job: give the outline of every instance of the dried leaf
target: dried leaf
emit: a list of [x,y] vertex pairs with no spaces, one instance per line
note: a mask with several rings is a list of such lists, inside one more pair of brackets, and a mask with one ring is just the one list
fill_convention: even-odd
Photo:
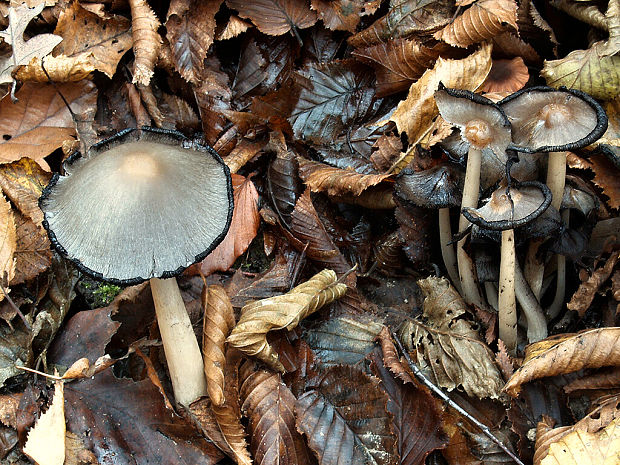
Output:
[[11,45],[12,49],[12,54],[8,57],[4,57],[0,58],[0,83],[8,83],[12,81],[11,72],[18,66],[27,64],[34,58],[41,58],[50,53],[55,46],[62,41],[62,38],[51,34],[40,34],[27,41],[24,41],[24,32],[31,20],[36,16],[40,14],[44,7],[43,3],[33,8],[29,8],[25,3],[16,8],[10,7],[8,11],[9,21],[9,25],[4,31],[0,31],[0,35],[6,43]]
[[233,216],[229,230],[224,239],[200,264],[202,274],[208,275],[218,270],[226,271],[234,264],[235,260],[245,252],[256,235],[260,224],[260,217],[258,213],[258,194],[251,179],[235,174],[233,178],[234,206]]
[[487,93],[514,92],[523,88],[529,79],[529,74],[528,69],[521,57],[516,57],[511,60],[493,60],[491,70],[484,83],[480,86],[479,91]]
[[38,205],[38,199],[41,195],[44,188],[49,182],[51,175],[40,168],[40,166],[30,158],[23,158],[12,163],[0,165],[0,186],[2,190],[21,213],[29,218],[38,226],[42,226],[43,215],[41,210]]
[[384,327],[378,336],[382,353],[384,366],[388,368],[394,376],[401,380],[405,384],[409,383],[417,386],[418,383],[412,377],[409,370],[405,368],[399,357],[397,350],[395,346],[388,328]]
[[269,193],[276,211],[284,224],[289,225],[291,221],[291,214],[293,211],[297,200],[303,191],[303,185],[298,176],[298,165],[296,156],[293,152],[284,147],[277,151],[276,158],[270,163],[267,174],[268,188]]
[[347,289],[345,284],[337,282],[336,273],[327,269],[322,271],[304,283],[297,286],[286,294],[254,302],[243,307],[239,321],[227,339],[228,343],[248,355],[256,357],[277,371],[285,372],[284,368],[278,359],[277,355],[267,342],[266,336],[269,331],[283,329],[294,329],[301,320],[323,306],[343,296]]
[[620,367],[611,367],[613,368],[599,370],[595,373],[573,381],[564,386],[564,391],[568,394],[579,390],[610,389],[614,389],[620,386]]
[[334,1],[318,0],[311,0],[312,9],[317,11],[319,17],[327,28],[333,30],[341,30],[353,33],[359,23],[362,16],[373,14],[381,3],[380,0],[374,0],[370,1],[362,0],[338,0]]
[[620,258],[620,253],[613,253],[603,266],[596,269],[586,280],[582,282],[577,290],[573,295],[570,301],[567,305],[568,309],[578,312],[579,316],[583,317],[588,309],[589,309],[596,294],[604,283],[608,280],[612,273],[616,264]]
[[[16,265],[15,260],[16,242],[17,238],[15,221],[13,212],[10,205],[3,195],[0,193],[0,283],[6,289],[10,281],[14,278]],[[0,291],[0,301],[4,299],[4,293]]]
[[516,23],[517,17],[517,3],[513,0],[479,0],[443,29],[434,34],[435,38],[455,46],[464,47],[490,39],[509,30],[517,31],[518,27]]
[[352,194],[358,196],[370,186],[375,186],[390,176],[390,174],[360,174],[350,169],[343,169],[332,167],[328,165],[298,157],[299,169],[299,175],[310,189],[313,192],[327,192],[327,194],[332,196]]
[[360,369],[349,366],[334,366],[327,371],[316,388],[307,392],[299,398],[296,405],[297,429],[307,435],[309,446],[323,465],[347,463],[374,465],[391,465],[396,463],[397,455],[394,434],[390,426],[391,416],[386,412],[387,396],[378,386],[378,380],[365,375]]
[[223,0],[210,1],[194,0],[185,1],[178,0],[171,3],[166,23],[167,37],[172,52],[172,56],[175,67],[182,77],[193,84],[197,84],[201,81],[204,68],[204,60],[213,41],[215,28],[215,16]]
[[605,366],[619,366],[620,348],[618,341],[620,334],[620,328],[614,327],[603,328],[586,330],[575,334],[564,334],[549,338],[530,345],[526,349],[526,356],[522,365],[508,381],[503,390],[515,398],[519,394],[522,384],[544,377],[574,372],[587,368],[599,368]]
[[238,36],[246,31],[251,25],[251,24],[242,20],[236,15],[231,15],[226,25],[223,29],[216,33],[216,39],[219,41],[227,40]]
[[[441,81],[446,87],[470,90],[475,90],[483,83],[491,68],[491,46],[487,44],[482,46],[478,51],[461,60],[446,60],[439,58],[433,68],[426,71],[422,77],[411,86],[406,100],[400,102],[391,118],[396,124],[399,132],[405,132],[409,139],[410,146],[415,146],[430,129],[434,118],[439,114],[434,98],[434,94]],[[407,156],[397,162],[393,166],[402,167],[408,163]]]
[[222,406],[225,400],[224,393],[224,386],[225,378],[223,370],[226,362],[225,351],[225,341],[235,324],[235,318],[231,303],[224,289],[217,284],[203,288],[203,305],[204,309],[202,351],[204,362],[204,368],[208,394],[214,406]]
[[28,438],[24,446],[23,451],[27,456],[36,461],[37,465],[63,465],[65,458],[65,437],[66,433],[64,403],[64,383],[61,381],[55,381],[54,395],[51,404],[46,412],[42,414],[28,434]]
[[217,139],[225,128],[227,121],[223,113],[231,108],[230,104],[232,97],[232,93],[228,85],[228,75],[215,67],[220,68],[217,58],[213,57],[208,60],[207,66],[202,75],[200,85],[194,88],[194,93],[199,109],[202,126],[206,140],[209,144],[214,145]]
[[185,100],[175,95],[163,94],[160,108],[165,120],[172,121],[174,122],[174,128],[178,129],[189,128],[198,129],[200,126],[200,120],[189,103]]
[[0,162],[4,163],[18,160],[25,155],[35,160],[44,170],[50,170],[43,158],[62,145],[65,140],[72,139],[75,134],[74,124],[71,115],[56,89],[60,90],[71,106],[74,113],[79,114],[95,106],[97,95],[95,85],[87,80],[77,83],[58,84],[57,88],[48,84],[25,83],[16,94],[19,101],[13,105],[9,95],[0,100],[0,133],[2,137],[0,144]]
[[240,396],[244,413],[249,419],[249,427],[252,439],[250,445],[251,451],[257,465],[310,465],[310,461],[306,445],[295,427],[295,407],[296,399],[287,386],[283,384],[279,374],[271,373],[264,370],[260,370],[252,373],[244,380],[240,390]]
[[0,328],[0,387],[4,386],[6,380],[12,377],[23,373],[23,371],[15,367],[19,365],[24,366],[30,366],[33,357],[31,333],[26,328],[21,325],[12,330],[9,326],[3,324]]
[[259,0],[249,3],[242,0],[227,0],[226,3],[229,7],[238,11],[241,18],[250,19],[262,33],[273,35],[282,35],[292,30],[298,36],[297,29],[303,29],[311,26],[315,24],[317,20],[316,12],[310,10],[309,6],[305,1],[285,0]]
[[609,198],[608,203],[613,209],[620,209],[620,179],[617,175],[617,166],[603,154],[594,154],[590,159],[591,166],[595,174],[593,182],[602,189],[604,194]]
[[52,256],[49,239],[46,232],[42,226],[38,226],[19,212],[15,214],[16,246],[14,253],[15,261],[15,274],[10,282],[11,285],[17,285],[34,278],[51,266]]
[[131,8],[132,21],[133,49],[135,57],[132,83],[148,86],[152,77],[154,68],[162,42],[157,30],[161,24],[153,11],[145,0],[128,0]]

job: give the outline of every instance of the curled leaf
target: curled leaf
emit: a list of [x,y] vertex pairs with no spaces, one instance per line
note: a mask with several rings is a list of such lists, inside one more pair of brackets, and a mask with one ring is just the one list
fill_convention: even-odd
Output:
[[135,56],[133,82],[141,85],[148,86],[152,77],[155,64],[162,41],[157,31],[160,25],[156,15],[145,0],[129,0],[132,18],[133,50]]
[[335,271],[325,269],[310,279],[294,288],[286,294],[253,302],[243,307],[239,321],[233,330],[227,340],[229,344],[246,354],[258,358],[276,371],[286,372],[278,358],[277,354],[267,342],[266,336],[269,331],[283,329],[293,329],[298,325],[299,321],[325,305],[343,296],[347,289],[346,284],[338,283]]
[[[9,283],[13,278],[15,274],[15,269],[16,265],[14,257],[17,245],[16,226],[13,212],[9,203],[1,193],[0,195],[0,283],[6,289]],[[4,293],[0,291],[0,301],[4,299]]]
[[566,307],[570,310],[577,311],[582,318],[589,308],[596,294],[603,284],[608,280],[612,273],[616,264],[620,258],[620,253],[612,253],[605,265],[595,270],[589,278],[582,282],[577,290],[573,295]]

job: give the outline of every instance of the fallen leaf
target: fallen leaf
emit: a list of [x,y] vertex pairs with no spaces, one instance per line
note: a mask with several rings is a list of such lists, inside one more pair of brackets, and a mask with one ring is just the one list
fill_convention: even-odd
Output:
[[582,390],[609,389],[614,389],[620,386],[620,367],[610,367],[612,368],[598,370],[592,374],[586,375],[569,383],[564,387],[564,391],[568,394],[573,392]]
[[319,17],[327,28],[333,30],[341,30],[353,33],[360,21],[362,16],[367,15],[372,15],[380,5],[380,0],[365,1],[355,0],[339,0],[335,1],[317,0],[311,0],[312,9],[317,11]]
[[42,226],[43,214],[38,205],[38,199],[49,182],[51,175],[45,171],[35,162],[29,158],[22,158],[14,162],[0,165],[0,186],[5,194],[18,209],[21,213],[29,218],[38,226]]
[[28,438],[23,448],[23,452],[32,459],[39,465],[63,465],[65,460],[65,439],[66,433],[64,403],[64,381],[55,381],[54,394],[52,402],[46,412],[42,414],[28,434]]
[[205,275],[209,275],[217,270],[226,271],[234,264],[235,260],[245,252],[256,235],[260,224],[260,217],[258,213],[258,194],[251,179],[235,174],[233,176],[234,210],[230,227],[224,239],[200,264],[201,272]]
[[529,74],[528,69],[521,57],[516,57],[511,60],[493,60],[491,69],[489,74],[479,89],[482,92],[489,93],[508,92],[512,93],[523,88],[529,79]]
[[[16,266],[15,262],[16,240],[17,240],[14,214],[9,203],[1,193],[0,196],[0,284],[7,290],[8,285],[15,275],[15,270]],[[0,291],[0,301],[4,299],[4,293]]]
[[219,61],[214,56],[207,61],[207,65],[203,71],[200,84],[194,88],[194,96],[198,105],[200,118],[207,143],[214,145],[216,141],[226,126],[227,122],[223,112],[231,109],[232,92],[228,84],[228,78],[227,74],[219,70]]
[[17,428],[17,411],[21,398],[23,394],[19,393],[9,394],[0,395],[0,423],[6,426],[11,427],[15,429]]
[[216,31],[216,38],[218,41],[222,41],[230,39],[238,36],[246,31],[251,25],[251,24],[242,20],[236,15],[231,15],[226,25],[223,29]]
[[135,57],[132,82],[145,86],[148,86],[153,75],[155,63],[162,43],[162,40],[157,31],[160,25],[158,18],[145,0],[128,0],[131,8],[133,43],[133,49]]
[[539,378],[574,372],[587,368],[599,368],[605,366],[615,366],[619,364],[620,348],[618,341],[620,337],[620,328],[614,327],[607,327],[598,329],[590,329],[574,334],[563,334],[546,339],[530,345],[526,349],[526,357],[521,366],[508,381],[504,387],[504,391],[514,397],[518,395],[523,384]]
[[0,83],[10,83],[13,79],[11,74],[15,67],[28,64],[34,58],[41,58],[50,53],[54,47],[62,41],[61,37],[50,34],[40,34],[27,41],[23,39],[24,32],[31,20],[36,16],[40,14],[44,7],[43,3],[33,8],[29,8],[25,3],[16,8],[10,7],[8,11],[9,21],[9,25],[4,31],[0,31],[0,35],[6,43],[10,44],[12,48],[12,56],[0,58]]
[[226,3],[229,7],[238,11],[241,18],[250,19],[262,33],[273,35],[282,35],[292,30],[295,35],[299,37],[298,29],[308,28],[316,23],[317,19],[316,13],[312,11],[306,1],[284,0],[257,0],[250,3],[240,0],[227,0]]
[[298,163],[297,158],[293,152],[285,147],[277,150],[276,156],[269,165],[267,173],[268,192],[278,215],[285,225],[290,225],[291,221],[291,214],[295,208],[295,204],[297,200],[303,192],[303,185],[298,176]]
[[286,372],[276,354],[267,342],[266,335],[269,331],[295,328],[301,320],[325,305],[343,296],[347,289],[345,284],[337,282],[336,272],[330,270],[323,270],[307,281],[297,286],[287,293],[282,295],[250,303],[242,308],[240,318],[227,340],[230,345],[240,350],[246,354],[257,358],[273,369],[282,372]]
[[49,240],[46,232],[42,226],[38,226],[33,222],[22,214],[18,212],[15,213],[16,247],[14,252],[15,262],[15,273],[10,282],[11,285],[17,285],[32,279],[50,267],[52,260],[52,254]]
[[588,309],[589,309],[596,294],[604,283],[608,280],[612,273],[616,264],[620,258],[620,253],[612,253],[603,266],[596,269],[592,273],[587,279],[582,282],[577,290],[573,295],[570,301],[567,305],[568,309],[578,312],[579,316],[583,317]]
[[9,94],[0,101],[0,133],[2,137],[0,144],[0,163],[12,162],[20,159],[25,155],[34,160],[45,170],[49,172],[49,167],[43,158],[64,144],[65,140],[73,139],[75,135],[74,123],[70,113],[58,92],[62,92],[75,114],[79,114],[96,105],[97,93],[95,85],[89,81],[82,81],[78,83],[66,83],[55,86],[48,84],[25,83],[16,94],[18,102],[12,103]]
[[378,380],[365,374],[358,368],[350,366],[333,366],[325,373],[318,386],[302,395],[297,401],[295,410],[298,430],[307,436],[309,446],[323,465],[335,465],[343,462],[370,465],[394,465],[397,461],[397,453],[394,434],[391,427],[391,416],[386,410],[387,396],[379,387]]

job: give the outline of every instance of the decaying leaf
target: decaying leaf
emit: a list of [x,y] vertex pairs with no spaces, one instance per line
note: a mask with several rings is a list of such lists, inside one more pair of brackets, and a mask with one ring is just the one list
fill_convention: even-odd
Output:
[[[0,283],[6,289],[8,289],[8,285],[15,275],[15,254],[17,243],[16,228],[14,214],[10,205],[3,195],[0,194]],[[3,292],[0,292],[0,302],[5,296]]]
[[620,337],[620,328],[614,327],[607,327],[598,329],[589,329],[576,334],[564,334],[542,340],[527,347],[526,352],[526,357],[522,365],[514,374],[506,384],[503,390],[515,398],[519,393],[522,385],[530,381],[544,377],[574,372],[587,368],[599,368],[605,366],[619,366],[620,348],[618,341]]
[[357,0],[339,0],[335,1],[317,0],[311,0],[312,9],[317,11],[319,17],[328,29],[354,32],[362,16],[373,14],[380,5],[380,0],[363,1]]
[[42,226],[43,215],[41,210],[38,205],[38,200],[44,188],[49,182],[51,175],[45,171],[33,160],[29,158],[23,158],[12,163],[0,165],[0,186],[5,194],[18,209],[21,213],[29,218],[38,226]]
[[514,0],[479,0],[451,23],[434,35],[438,40],[442,40],[454,46],[465,47],[494,37],[511,29],[515,32],[518,28],[516,22],[517,18],[516,11],[518,6]]
[[232,266],[237,258],[245,252],[256,235],[260,224],[260,217],[258,213],[258,193],[250,178],[235,174],[233,176],[234,210],[230,228],[224,239],[200,264],[202,273],[208,275],[217,270],[226,271]]
[[50,244],[47,233],[42,226],[38,226],[27,217],[18,212],[14,213],[16,236],[16,245],[14,253],[15,261],[15,273],[11,281],[11,285],[17,285],[34,278],[45,270],[51,265],[52,259]]
[[231,15],[226,25],[223,29],[217,31],[216,35],[216,39],[220,41],[227,40],[236,37],[246,31],[252,25],[248,22],[241,20],[237,15]]
[[613,389],[620,386],[620,367],[609,367],[611,368],[598,370],[593,374],[582,377],[572,381],[564,387],[564,391],[568,394],[573,392],[582,390],[607,389]]
[[467,305],[446,278],[430,277],[417,282],[425,297],[423,307],[423,313],[428,322],[422,323],[411,319],[404,326],[400,334],[413,334],[413,346],[417,351],[418,363],[438,385],[450,391],[461,385],[467,394],[483,398],[499,398],[504,382],[494,362],[494,356],[477,332],[467,320],[461,317],[467,312]]
[[303,29],[314,25],[317,20],[316,14],[305,1],[285,0],[261,0],[250,2],[246,2],[242,0],[227,0],[225,4],[239,12],[239,16],[251,20],[261,32],[271,35],[281,35],[291,31],[299,37],[298,29]]
[[240,319],[227,340],[230,345],[240,350],[246,354],[257,358],[275,370],[285,372],[284,368],[275,353],[266,340],[266,336],[269,331],[281,329],[294,329],[301,320],[323,306],[343,296],[347,289],[346,285],[338,282],[335,271],[325,269],[310,279],[294,288],[286,294],[250,303],[242,308]]
[[62,41],[61,37],[50,34],[40,34],[27,41],[24,41],[24,31],[32,19],[36,16],[40,14],[44,7],[44,3],[30,9],[27,4],[21,4],[16,8],[10,7],[8,11],[9,20],[9,24],[6,30],[0,32],[0,36],[12,47],[12,54],[8,57],[4,57],[0,58],[0,83],[7,83],[12,81],[11,72],[18,66],[28,64],[33,58],[41,58],[50,53],[54,47]]
[[393,465],[398,461],[394,434],[391,427],[391,417],[386,410],[387,396],[379,387],[377,379],[369,377],[359,369],[351,366],[334,366],[327,371],[316,388],[307,392],[298,399],[296,404],[297,428],[308,437],[308,444],[323,465],[335,465],[343,463],[353,463],[361,465]]
[[256,465],[278,464],[283,465],[310,465],[310,461],[307,448],[301,436],[297,431],[295,425],[295,408],[296,398],[287,386],[282,382],[279,374],[269,372],[265,370],[259,370],[252,373],[244,380],[240,390],[240,396],[243,410],[249,421],[249,427],[252,439],[250,446]]
[[28,434],[28,439],[23,449],[24,453],[34,460],[40,465],[63,465],[65,460],[65,439],[66,433],[64,403],[64,381],[56,381],[54,391],[52,402],[46,412],[42,414]]
[[129,4],[131,8],[132,21],[133,49],[135,57],[132,82],[145,86],[149,85],[162,41],[157,31],[160,25],[158,18],[145,0],[129,0]]
[[225,400],[224,393],[224,386],[225,378],[224,373],[225,359],[225,341],[235,324],[235,318],[231,303],[224,289],[216,284],[203,289],[203,305],[204,309],[202,350],[204,362],[204,369],[209,397],[215,406],[222,406]]
[[570,310],[577,311],[581,318],[589,308],[596,294],[600,288],[610,277],[618,260],[620,260],[620,253],[612,253],[609,258],[603,266],[597,269],[591,274],[586,281],[582,282],[577,290],[573,295],[566,307]]
[[509,92],[511,93],[521,89],[529,81],[529,74],[528,69],[521,57],[516,57],[511,60],[494,60],[489,74],[484,82],[478,90],[487,93]]

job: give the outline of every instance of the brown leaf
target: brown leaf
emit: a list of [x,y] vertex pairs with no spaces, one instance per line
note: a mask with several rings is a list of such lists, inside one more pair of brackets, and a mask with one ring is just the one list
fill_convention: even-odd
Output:
[[251,2],[246,2],[242,0],[227,0],[226,3],[229,7],[238,11],[241,18],[250,19],[262,33],[273,35],[282,35],[292,30],[298,36],[297,29],[303,29],[311,26],[315,24],[317,20],[316,12],[310,10],[309,6],[306,1],[284,0],[259,0]]
[[297,200],[303,191],[303,185],[298,176],[298,165],[297,158],[293,152],[285,146],[277,148],[276,156],[269,165],[267,174],[268,190],[274,206],[281,220],[288,226],[291,221],[291,214],[293,211]]
[[42,226],[38,226],[18,211],[15,215],[16,241],[16,247],[14,255],[16,261],[15,266],[15,274],[11,281],[11,285],[17,285],[34,278],[51,266],[52,256],[49,239],[46,232]]
[[242,20],[236,15],[231,15],[226,25],[223,29],[216,31],[216,39],[219,41],[227,40],[238,36],[247,30],[251,25],[251,24]]
[[434,34],[435,38],[455,46],[464,47],[493,38],[493,37],[509,30],[517,31],[518,27],[516,23],[517,17],[517,6],[515,0],[479,0],[443,29]]
[[0,186],[2,190],[21,213],[29,218],[38,226],[42,226],[43,215],[41,210],[38,205],[38,199],[41,195],[43,190],[51,178],[50,174],[41,169],[39,165],[29,158],[23,158],[13,163],[0,165]]
[[202,274],[208,275],[218,270],[227,271],[239,256],[245,252],[256,235],[260,224],[260,217],[258,213],[258,194],[251,179],[238,175],[233,175],[234,211],[230,228],[223,241],[200,264]]
[[228,76],[220,70],[219,62],[214,56],[208,60],[207,66],[202,75],[200,85],[194,88],[194,95],[199,108],[200,117],[206,141],[213,146],[225,127],[227,122],[223,112],[230,109],[230,104],[232,97],[232,93],[228,85]]
[[620,348],[618,341],[620,337],[620,328],[614,327],[587,330],[574,334],[564,334],[549,338],[530,345],[526,349],[526,356],[522,365],[505,385],[504,390],[510,395],[515,397],[520,393],[521,385],[530,381],[544,377],[575,372],[585,368],[599,368],[605,366],[615,366],[619,364]]
[[386,411],[387,395],[378,387],[378,380],[365,375],[360,369],[349,366],[334,366],[325,373],[316,389],[308,391],[298,399],[296,405],[297,429],[308,437],[308,444],[323,465],[346,463],[388,465],[396,464],[397,454],[394,434],[391,427],[391,415]]
[[506,346],[500,338],[498,341],[498,351],[495,357],[495,360],[502,373],[504,379],[506,380],[510,378],[514,373],[514,367],[512,357],[508,353]]
[[323,270],[307,281],[297,286],[287,293],[282,295],[250,303],[242,308],[240,319],[227,340],[229,344],[250,356],[256,357],[273,369],[283,372],[285,371],[276,354],[266,341],[266,334],[270,331],[282,329],[294,329],[302,319],[311,314],[323,306],[343,296],[347,289],[345,284],[337,282],[336,273],[331,270]]
[[609,198],[608,203],[613,209],[620,209],[620,178],[617,174],[617,167],[604,154],[595,154],[590,159],[591,166],[595,174],[594,179],[594,183],[602,189],[604,194]]
[[348,39],[350,45],[357,48],[372,45],[390,40],[409,36],[415,33],[431,31],[446,25],[452,19],[453,2],[444,0],[395,0],[390,2],[390,9],[386,15],[374,22],[371,26]]
[[49,165],[42,159],[56,149],[61,147],[64,141],[73,138],[75,134],[74,124],[71,115],[57,91],[57,87],[69,103],[74,113],[79,114],[95,106],[97,95],[95,85],[87,80],[77,83],[60,84],[56,87],[48,84],[25,83],[15,95],[20,100],[13,105],[8,94],[0,102],[0,133],[3,139],[0,143],[0,162],[4,163],[18,160],[25,155],[35,160],[44,170],[49,170]]
[[161,24],[153,11],[145,0],[128,0],[131,9],[132,21],[133,49],[135,57],[132,82],[145,86],[149,85],[162,41],[157,31]]
[[417,386],[417,382],[412,377],[407,369],[405,369],[403,364],[402,364],[388,328],[384,327],[381,331],[378,337],[380,342],[383,359],[383,364],[390,370],[392,374],[405,383],[409,383]]
[[564,386],[564,391],[568,394],[579,390],[614,389],[620,386],[620,367],[610,367],[612,368],[599,370],[593,374],[587,375],[585,377],[575,380]]
[[8,11],[9,20],[9,24],[6,30],[0,32],[0,37],[2,37],[6,43],[11,45],[12,49],[12,55],[0,58],[0,83],[10,83],[13,79],[11,75],[16,66],[28,64],[33,58],[41,58],[50,53],[57,44],[62,41],[62,38],[51,34],[41,34],[34,37],[27,41],[24,41],[24,32],[31,20],[43,10],[44,5],[42,4],[30,9],[27,5],[23,4],[16,8],[10,7]]
[[588,309],[589,309],[596,294],[604,283],[608,280],[612,273],[616,264],[620,258],[620,253],[612,253],[609,258],[603,266],[596,269],[586,280],[582,282],[577,290],[573,295],[570,301],[567,305],[568,309],[578,312],[579,316],[583,317]]
[[204,68],[204,60],[213,41],[215,28],[215,16],[223,0],[208,1],[196,0],[174,0],[170,5],[166,22],[167,38],[169,42],[175,67],[182,77],[193,84],[197,84],[201,81]]
[[417,265],[426,266],[430,263],[431,259],[432,241],[432,233],[436,220],[435,214],[431,210],[413,205],[407,205],[405,209],[405,203],[397,201],[397,207],[395,211],[395,217],[399,225],[398,232],[403,242],[403,250],[411,262]]
[[367,0],[338,0],[334,1],[318,0],[311,0],[312,9],[317,11],[319,17],[327,28],[333,30],[341,30],[353,33],[359,23],[362,16],[373,14],[380,5],[381,1],[377,0],[365,1]]
[[[461,60],[446,60],[439,58],[433,68],[426,71],[422,77],[411,86],[406,100],[400,102],[396,110],[390,119],[395,121],[399,132],[405,132],[409,139],[410,146],[415,146],[430,129],[433,120],[439,113],[434,100],[434,94],[441,81],[446,87],[470,90],[476,90],[484,81],[490,70],[491,66],[491,45],[483,45],[478,51]],[[394,164],[401,167],[406,165],[406,158]]]
[[251,451],[257,465],[277,464],[282,465],[310,465],[310,461],[307,448],[301,436],[295,428],[295,418],[294,414],[296,399],[287,386],[283,384],[279,374],[271,373],[265,370],[259,370],[252,373],[243,381],[240,391],[240,396],[244,413],[249,419],[249,427],[252,440],[250,444]]
[[359,195],[370,186],[375,186],[390,176],[390,174],[360,174],[350,169],[342,169],[306,159],[301,157],[297,157],[299,165],[299,175],[310,189],[313,192],[327,192],[327,194],[332,196],[352,194],[353,195]]
[[381,97],[400,92],[406,89],[428,69],[432,66],[441,53],[445,51],[448,47],[441,43],[430,46],[424,45],[421,41],[410,39],[396,39],[354,51],[353,55],[372,66],[375,70],[377,82],[377,96]]
[[3,425],[11,427],[17,429],[17,410],[23,393],[15,393],[13,394],[8,394],[0,395],[0,421]]
[[55,82],[75,82],[90,78],[92,72],[96,69],[91,60],[90,53],[86,53],[73,57],[68,57],[61,55],[57,57],[51,56],[47,56],[42,59],[35,58],[26,66],[20,67],[14,74],[16,79],[24,82],[31,81],[45,83],[51,80]]
[[[6,290],[8,287],[8,283],[14,278],[16,265],[15,261],[16,241],[16,228],[14,215],[10,205],[3,195],[0,194],[0,282]],[[4,299],[4,293],[0,291],[0,301]]]
[[229,168],[232,175],[240,169],[248,162],[261,152],[266,145],[266,141],[263,139],[256,141],[246,139],[242,139],[227,156],[223,157],[224,161]]
[[511,60],[493,60],[491,70],[484,83],[480,86],[479,90],[486,93],[493,92],[515,92],[525,86],[529,79],[529,73],[526,65],[521,57],[516,57]]
[[203,288],[203,305],[204,309],[202,351],[204,362],[204,368],[208,394],[214,406],[222,406],[225,400],[224,393],[224,386],[225,378],[224,373],[225,359],[225,341],[235,324],[235,318],[231,303],[224,289],[217,284]]
[[392,165],[394,161],[400,154],[402,150],[402,141],[398,136],[384,134],[379,137],[373,146],[377,148],[372,154],[370,158],[377,170],[381,172],[387,171]]

